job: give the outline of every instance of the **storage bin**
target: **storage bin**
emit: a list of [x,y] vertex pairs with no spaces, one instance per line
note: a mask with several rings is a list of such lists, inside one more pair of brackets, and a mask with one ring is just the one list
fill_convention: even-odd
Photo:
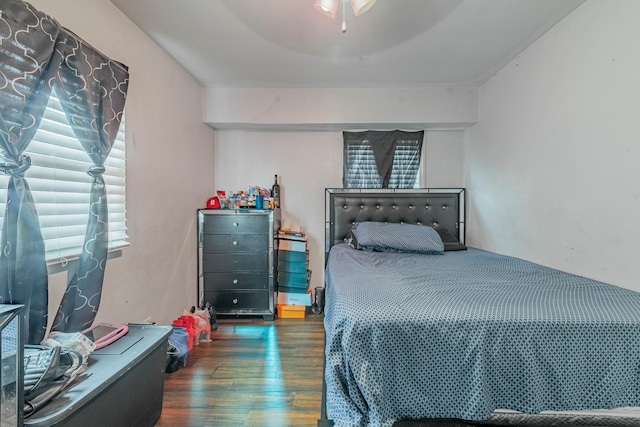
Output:
[[292,251],[280,249],[278,252],[278,260],[284,262],[301,262],[308,263],[309,254],[308,250],[304,252],[296,251]]
[[301,287],[306,288],[309,281],[310,275],[310,271],[302,273],[292,273],[284,271],[278,271],[278,282],[279,286],[297,287]]
[[299,274],[307,272],[308,266],[307,262],[281,261],[281,259],[278,263],[278,271],[281,272],[297,273]]
[[278,304],[278,317],[283,318],[305,318],[306,312],[306,306],[302,305],[282,305]]

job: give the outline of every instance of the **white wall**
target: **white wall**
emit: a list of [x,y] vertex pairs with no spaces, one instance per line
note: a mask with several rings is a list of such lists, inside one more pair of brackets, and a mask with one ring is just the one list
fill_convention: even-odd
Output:
[[343,130],[352,128],[369,129],[435,129],[462,129],[477,121],[478,95],[477,88],[416,87],[408,88],[206,88],[204,96],[205,108],[205,121],[215,128],[287,129],[319,130]]
[[[127,122],[126,134],[127,140],[127,219],[131,246],[123,251],[121,256],[107,263],[102,300],[96,321],[126,322],[150,319],[158,323],[167,323],[197,302],[196,225],[196,209],[204,206],[213,189],[214,131],[202,122],[202,88],[198,83],[107,0],[29,0],[32,5],[51,16],[106,55],[129,66],[130,82],[126,106]],[[54,317],[67,280],[65,272],[50,275],[50,316]]]
[[470,205],[468,244],[523,258],[640,291],[637,241],[640,236],[640,130],[637,125],[640,114],[640,57],[638,53],[640,2],[633,0],[589,1],[566,18],[487,82],[480,90],[479,122],[467,131],[465,147],[466,184]]
[[[310,288],[323,286],[324,260],[325,207],[325,188],[342,188],[342,177],[343,141],[341,132],[331,131],[306,132],[298,131],[271,131],[221,130],[216,132],[215,171],[216,188],[223,190],[241,190],[253,185],[270,187],[273,182],[273,175],[277,173],[281,177],[283,223],[287,225],[300,225],[307,234],[310,254],[310,268],[312,272]],[[425,135],[426,187],[460,187],[463,183],[463,136],[462,131],[426,131]]]

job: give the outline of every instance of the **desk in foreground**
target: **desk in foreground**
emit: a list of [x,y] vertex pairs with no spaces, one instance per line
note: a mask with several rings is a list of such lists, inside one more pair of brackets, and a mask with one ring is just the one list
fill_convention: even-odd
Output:
[[63,426],[68,427],[105,426],[134,427],[153,426],[161,416],[168,337],[171,331],[171,326],[141,325],[130,325],[128,334],[110,345],[94,352],[89,359],[89,365],[84,378],[48,405],[25,420],[24,425],[37,427]]

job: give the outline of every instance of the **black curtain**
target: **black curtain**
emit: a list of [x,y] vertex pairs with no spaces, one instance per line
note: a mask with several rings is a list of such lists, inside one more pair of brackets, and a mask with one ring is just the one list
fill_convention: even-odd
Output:
[[31,164],[31,158],[23,154],[38,128],[46,107],[51,90],[49,82],[56,68],[52,63],[55,52],[55,42],[60,32],[57,22],[22,1],[3,1],[0,11],[0,100],[0,170],[9,176],[9,181],[2,233],[0,240],[0,303],[25,305],[26,321],[26,342],[39,343],[46,333],[48,297],[48,278],[43,239],[36,209],[25,175]]
[[79,260],[78,269],[69,282],[54,322],[53,329],[65,332],[81,331],[91,326],[97,313],[100,302],[108,249],[108,210],[106,186],[102,175],[105,170],[104,163],[110,152],[120,127],[128,86],[128,69],[123,65],[109,59],[74,35],[66,34],[63,49],[61,40],[57,45],[62,57],[59,76],[56,82],[56,92],[74,133],[94,165],[86,172],[92,177],[90,192],[89,218],[83,247]]
[[[95,115],[100,118],[88,125],[94,134],[112,134],[119,124],[127,88],[128,75],[126,67],[111,60],[90,49],[95,54],[87,55],[78,46],[89,46],[50,17],[20,0],[3,0],[0,6],[0,171],[9,175],[8,195],[0,244],[0,303],[25,305],[27,316],[27,343],[39,343],[45,335],[48,316],[48,278],[43,240],[36,208],[25,175],[31,164],[30,158],[23,154],[38,128],[53,87],[58,87],[64,99],[65,110],[77,135],[82,135],[88,123],[76,120],[70,104],[82,105],[87,115]],[[88,174],[100,175],[103,160],[109,153],[110,144],[107,138],[88,143],[79,138],[96,165]],[[103,270],[105,258],[100,250],[95,252],[101,254],[87,262],[80,261],[80,274],[94,270],[100,263]],[[88,234],[94,215],[100,223],[107,216],[93,206]],[[72,91],[68,87],[81,85],[83,89]],[[105,187],[100,177],[95,185]],[[95,284],[99,278],[94,277],[91,281]],[[102,274],[98,280],[102,287]]]

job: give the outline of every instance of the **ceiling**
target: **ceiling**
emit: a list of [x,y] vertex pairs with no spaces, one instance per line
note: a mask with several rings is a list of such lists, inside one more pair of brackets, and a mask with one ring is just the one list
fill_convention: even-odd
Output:
[[334,20],[318,12],[313,0],[141,0],[110,0],[205,87],[289,88],[300,87],[424,87],[479,86],[548,30],[581,4],[585,0],[379,0],[366,14],[356,17],[348,4],[346,10],[347,32],[341,33],[342,15],[341,9]]

